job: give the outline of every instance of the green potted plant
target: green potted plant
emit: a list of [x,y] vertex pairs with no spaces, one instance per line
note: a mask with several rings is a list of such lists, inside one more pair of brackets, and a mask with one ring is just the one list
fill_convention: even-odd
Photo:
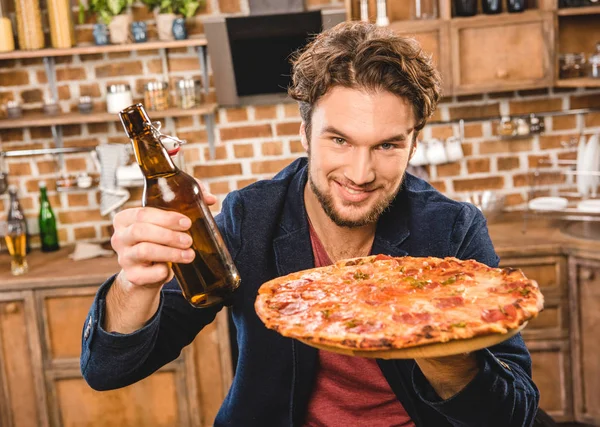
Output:
[[89,0],[89,4],[87,7],[80,2],[79,9],[79,22],[82,23],[85,19],[86,11],[95,14],[99,23],[107,25],[109,30],[111,43],[118,44],[127,43],[129,40],[129,29],[131,22],[131,16],[128,10],[135,0]]
[[200,6],[204,4],[204,0],[142,0],[144,4],[146,4],[150,10],[154,10],[156,17],[156,21],[158,36],[159,40],[173,40],[173,22],[180,16],[187,18],[192,17]]

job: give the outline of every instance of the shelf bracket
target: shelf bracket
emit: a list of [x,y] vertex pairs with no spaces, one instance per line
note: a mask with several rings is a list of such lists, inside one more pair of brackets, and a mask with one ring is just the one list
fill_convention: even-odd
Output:
[[161,60],[163,79],[166,82],[170,81],[169,80],[169,73],[167,55],[166,50],[165,48],[161,48],[159,49],[159,53]]
[[[52,102],[58,104],[59,99],[56,81],[56,74],[54,57],[44,57],[43,60],[51,96]],[[63,140],[62,127],[57,125],[52,125],[51,130],[55,147],[59,149],[63,149]],[[60,173],[63,173],[64,163],[64,158],[62,152],[59,152],[57,162]]]
[[[209,93],[209,80],[208,65],[207,50],[205,46],[198,46],[198,54],[202,77],[203,90],[205,97],[205,101],[206,103],[206,98]],[[215,124],[214,111],[213,113],[205,114],[204,117],[206,125],[210,159],[214,159],[216,150],[215,143]]]

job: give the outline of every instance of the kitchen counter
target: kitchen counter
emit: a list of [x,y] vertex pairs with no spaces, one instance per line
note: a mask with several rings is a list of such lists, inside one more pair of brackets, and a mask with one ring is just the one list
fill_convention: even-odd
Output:
[[[6,253],[0,254],[0,291],[47,288],[59,286],[85,286],[101,284],[110,276],[119,270],[116,256],[74,261],[68,258],[74,247],[69,245],[56,252],[46,253],[35,250],[28,254],[29,272],[24,275],[15,277],[10,274],[10,256]],[[529,220],[525,228],[522,220],[498,221],[490,223],[489,230],[497,252],[500,257],[568,254],[577,255],[600,260],[600,240],[591,240],[574,238],[563,232],[564,224],[546,220]]]
[[29,267],[29,272],[20,276],[12,276],[10,270],[10,256],[5,252],[0,255],[0,291],[10,291],[32,289],[50,288],[60,286],[81,286],[98,285],[102,283],[110,276],[119,271],[116,255],[111,257],[100,257],[86,260],[74,261],[67,256],[74,251],[74,246],[66,246],[55,252],[44,253],[39,250],[33,250],[27,256]]

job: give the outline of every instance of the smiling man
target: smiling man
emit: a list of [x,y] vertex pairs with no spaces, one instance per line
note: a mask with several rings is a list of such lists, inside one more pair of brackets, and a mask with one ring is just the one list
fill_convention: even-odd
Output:
[[[215,421],[215,426],[338,426],[515,427],[532,425],[540,396],[531,379],[531,360],[519,334],[494,347],[467,354],[437,359],[401,360],[379,360],[345,356],[315,349],[266,329],[253,310],[259,285],[275,277],[313,267],[324,266],[341,259],[372,254],[453,257],[476,260],[495,267],[498,261],[488,234],[485,219],[475,207],[446,198],[422,180],[404,172],[415,149],[418,134],[434,110],[440,96],[438,75],[414,41],[365,23],[345,23],[319,35],[294,59],[293,84],[288,93],[299,103],[302,119],[300,134],[309,158],[293,162],[272,180],[261,181],[228,195],[216,221],[243,280],[231,306],[238,334],[239,358],[234,381]],[[122,210],[114,219],[113,248],[118,252],[121,272],[107,281],[99,290],[86,322],[94,326],[92,332],[84,335],[81,362],[83,375],[92,387],[102,390],[128,385],[147,376],[176,357],[215,316],[222,306],[194,310],[183,297],[166,262],[190,262],[194,255],[186,232],[191,223],[181,214],[148,208]],[[214,196],[205,193],[206,203],[214,203]]]

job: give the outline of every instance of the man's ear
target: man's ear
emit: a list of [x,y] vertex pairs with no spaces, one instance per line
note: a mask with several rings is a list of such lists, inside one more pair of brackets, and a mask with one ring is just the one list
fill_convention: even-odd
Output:
[[309,150],[309,146],[308,139],[306,133],[306,126],[304,121],[302,121],[300,129],[301,143],[304,148],[308,153]]

